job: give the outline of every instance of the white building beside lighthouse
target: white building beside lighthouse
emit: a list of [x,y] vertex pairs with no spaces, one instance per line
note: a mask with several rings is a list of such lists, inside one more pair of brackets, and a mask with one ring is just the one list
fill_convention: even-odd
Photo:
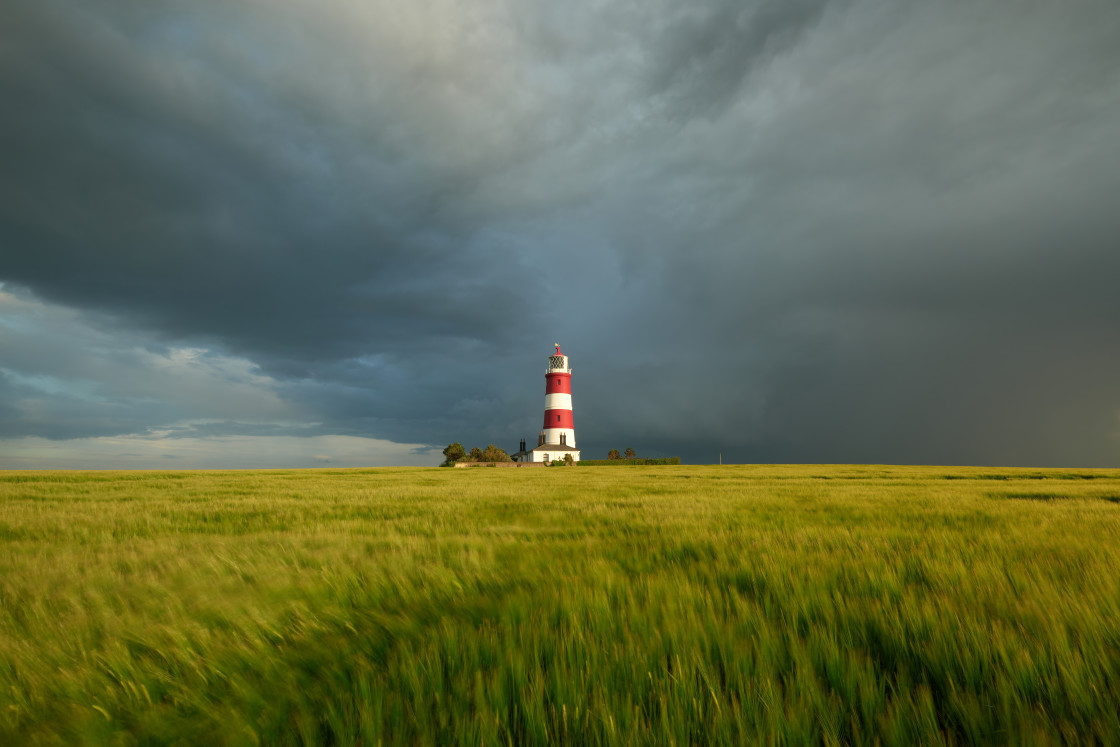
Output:
[[530,452],[524,452],[524,445],[521,453],[528,457],[527,461],[540,462],[550,462],[563,459],[569,454],[575,462],[580,460],[580,452],[576,447],[572,406],[571,381],[571,370],[568,356],[562,354],[557,343],[555,354],[549,356],[546,372],[546,390],[544,418],[541,432],[538,437],[538,445]]

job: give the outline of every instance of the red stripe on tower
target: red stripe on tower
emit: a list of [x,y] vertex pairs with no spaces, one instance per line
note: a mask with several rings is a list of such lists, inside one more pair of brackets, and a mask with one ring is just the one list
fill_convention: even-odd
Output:
[[543,429],[573,429],[574,425],[572,411],[569,409],[545,409]]
[[546,393],[561,392],[565,392],[570,393],[570,373],[546,373]]

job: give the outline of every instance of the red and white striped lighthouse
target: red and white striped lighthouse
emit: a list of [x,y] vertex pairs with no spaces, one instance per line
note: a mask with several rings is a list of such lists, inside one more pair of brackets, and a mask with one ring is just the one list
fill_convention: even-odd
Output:
[[546,370],[546,390],[544,420],[537,447],[532,451],[532,461],[553,461],[563,459],[569,453],[576,462],[580,457],[579,451],[576,447],[572,407],[571,384],[571,370],[568,357],[560,352],[559,344],[555,344],[556,352],[548,357],[548,366]]

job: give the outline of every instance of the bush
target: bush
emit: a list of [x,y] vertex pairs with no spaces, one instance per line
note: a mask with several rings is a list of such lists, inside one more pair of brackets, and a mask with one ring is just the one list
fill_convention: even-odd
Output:
[[489,444],[482,453],[482,461],[487,462],[510,462],[512,459],[505,450],[500,448],[493,444]]
[[680,458],[676,456],[672,457],[658,458],[636,458],[613,460],[614,459],[602,460],[582,460],[576,464],[583,466],[631,466],[654,465],[680,465]]
[[[493,444],[489,444],[485,450],[475,447],[471,448],[470,452],[456,461],[461,461],[475,463],[486,463],[511,462],[512,459],[505,450],[500,448]],[[459,444],[454,444],[447,449],[449,449]],[[451,466],[446,463],[442,466]]]

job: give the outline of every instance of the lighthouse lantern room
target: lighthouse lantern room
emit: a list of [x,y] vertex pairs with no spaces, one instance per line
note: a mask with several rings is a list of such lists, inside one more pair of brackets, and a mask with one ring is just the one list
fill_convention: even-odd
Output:
[[576,446],[572,408],[571,381],[572,374],[568,357],[560,352],[560,347],[557,343],[555,354],[549,355],[546,373],[546,390],[544,419],[542,429],[538,437],[538,445],[530,453],[532,462],[549,462],[564,459],[566,455],[571,455],[574,461],[579,461],[580,453]]

